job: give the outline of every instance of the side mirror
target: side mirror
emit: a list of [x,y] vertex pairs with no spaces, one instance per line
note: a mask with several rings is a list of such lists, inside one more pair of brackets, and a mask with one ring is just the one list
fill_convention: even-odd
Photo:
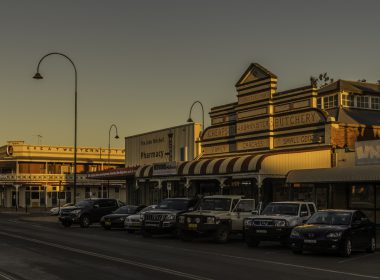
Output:
[[306,211],[301,211],[300,213],[300,217],[307,217],[308,216],[308,212]]
[[188,207],[188,211],[194,211],[194,207],[190,207],[189,209]]
[[253,210],[250,212],[254,215],[259,215],[259,211],[257,210]]

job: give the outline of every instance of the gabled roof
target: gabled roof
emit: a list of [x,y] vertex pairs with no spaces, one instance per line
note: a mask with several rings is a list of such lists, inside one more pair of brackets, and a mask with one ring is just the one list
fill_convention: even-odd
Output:
[[318,90],[318,93],[324,93],[332,91],[343,91],[356,93],[363,94],[365,93],[380,94],[380,84],[369,83],[365,82],[359,82],[343,80],[339,80],[323,87]]
[[235,85],[236,87],[242,84],[243,84],[255,81],[256,79],[258,80],[266,77],[269,78],[273,78],[277,79],[277,76],[259,64],[257,63],[251,63],[250,65]]

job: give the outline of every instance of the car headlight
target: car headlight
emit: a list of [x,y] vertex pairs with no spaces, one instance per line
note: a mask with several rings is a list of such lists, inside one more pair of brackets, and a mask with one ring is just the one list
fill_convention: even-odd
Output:
[[191,217],[187,217],[186,221],[187,223],[191,223],[191,219],[192,221]]
[[119,221],[125,221],[125,219],[127,218],[123,217],[118,218],[121,220]]
[[75,215],[79,215],[81,211],[82,210],[79,209],[71,211],[71,213]]
[[166,220],[171,221],[176,219],[176,216],[172,214],[171,215],[167,215],[165,219]]
[[215,217],[207,217],[206,222],[208,224],[215,224],[215,219],[216,221]]
[[246,219],[244,223],[245,225],[245,226],[249,227],[252,226],[253,222],[253,220],[251,219]]
[[184,216],[180,216],[179,219],[179,223],[184,223],[185,221],[185,217]]
[[331,232],[330,234],[329,232],[326,236],[326,238],[333,239],[337,239],[341,238],[341,237],[343,233],[344,232]]
[[284,220],[275,220],[274,223],[275,227],[285,227],[286,225],[286,221]]
[[295,229],[294,228],[291,232],[290,237],[295,238],[299,238],[300,237],[300,233]]

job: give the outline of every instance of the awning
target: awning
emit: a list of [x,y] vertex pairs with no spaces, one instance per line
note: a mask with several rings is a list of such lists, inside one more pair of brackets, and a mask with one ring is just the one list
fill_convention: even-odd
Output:
[[289,172],[287,178],[287,183],[324,183],[347,182],[380,182],[380,165],[370,165],[366,166],[342,167],[328,168],[316,169],[294,170]]
[[151,165],[143,165],[138,168],[135,174],[135,177],[138,178],[147,178],[152,177],[153,173],[153,166]]
[[249,155],[245,156],[224,158],[210,159],[204,159],[185,162],[181,163],[178,167],[178,176],[199,175],[211,175],[228,174],[237,173],[254,172],[258,171],[258,164],[263,155],[259,154],[260,155]]

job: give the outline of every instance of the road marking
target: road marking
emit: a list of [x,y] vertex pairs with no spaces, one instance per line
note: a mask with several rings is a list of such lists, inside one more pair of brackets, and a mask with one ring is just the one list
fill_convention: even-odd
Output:
[[367,257],[376,255],[376,253],[372,253],[374,254],[368,254],[356,257],[351,257],[344,260],[337,262],[340,263],[344,263],[357,260],[358,259],[364,258]]
[[133,261],[125,259],[110,256],[89,251],[74,248],[49,242],[23,236],[11,234],[4,232],[0,231],[0,234],[6,236],[13,238],[19,239],[36,243],[41,244],[52,247],[85,255],[91,256],[116,262],[123,263],[129,265],[147,269],[160,272],[177,276],[184,278],[196,280],[211,280],[213,279],[182,272],[170,269]]
[[9,280],[13,280],[15,279],[7,275],[2,272],[0,272],[0,277],[3,279]]

